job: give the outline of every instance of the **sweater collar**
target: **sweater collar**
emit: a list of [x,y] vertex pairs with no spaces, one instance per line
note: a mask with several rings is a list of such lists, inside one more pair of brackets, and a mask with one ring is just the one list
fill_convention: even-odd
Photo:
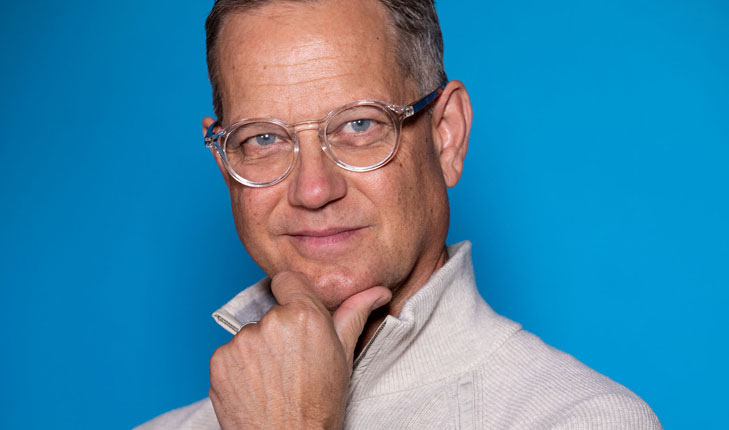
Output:
[[508,338],[521,329],[520,325],[496,314],[481,297],[476,287],[471,257],[471,243],[466,241],[448,247],[449,259],[404,305],[400,315],[386,317],[383,325],[354,369],[349,396],[350,402],[373,396],[411,389],[467,373],[497,350]]
[[[466,241],[448,247],[449,259],[405,304],[398,316],[387,316],[374,337],[356,360],[350,384],[349,397],[350,402],[375,395],[415,388],[452,376],[463,374],[485,359],[521,327],[517,324],[496,314],[481,298],[476,287],[471,258],[471,243]],[[246,289],[212,315],[223,328],[234,334],[246,323],[259,320],[276,302],[270,291],[270,279],[266,278]],[[478,355],[468,353],[479,350]]]
[[[234,335],[246,324],[259,321],[277,302],[270,290],[271,279],[266,277],[242,291],[231,300],[212,314],[213,318],[222,327]],[[430,297],[434,294],[439,295],[440,287],[448,284],[453,276],[459,273],[461,268],[468,267],[472,275],[470,255],[471,243],[467,241],[448,247],[449,258],[442,268],[434,273],[426,284],[407,301],[402,309],[401,316],[411,319],[417,316],[428,316],[438,297]]]

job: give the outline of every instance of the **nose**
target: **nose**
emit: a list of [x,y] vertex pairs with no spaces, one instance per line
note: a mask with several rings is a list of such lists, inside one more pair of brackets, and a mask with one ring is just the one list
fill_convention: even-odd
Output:
[[335,201],[340,199],[346,195],[347,189],[346,179],[343,170],[335,165],[322,150],[318,131],[314,129],[298,131],[299,149],[298,165],[293,170],[288,191],[288,200],[291,205],[308,209],[320,209]]

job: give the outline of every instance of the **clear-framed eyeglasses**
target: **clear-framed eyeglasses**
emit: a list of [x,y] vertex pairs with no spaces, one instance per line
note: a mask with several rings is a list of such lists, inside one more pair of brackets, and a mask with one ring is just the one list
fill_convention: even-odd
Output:
[[265,187],[279,183],[292,171],[297,161],[299,150],[298,132],[305,130],[318,130],[321,148],[334,163],[344,169],[356,172],[368,172],[384,166],[393,158],[398,148],[403,122],[423,109],[436,99],[445,87],[444,84],[410,106],[398,106],[370,100],[357,101],[333,110],[322,119],[305,121],[289,124],[275,118],[249,118],[234,122],[218,133],[213,132],[219,125],[218,120],[210,126],[205,137],[205,146],[217,150],[229,174],[241,184],[251,187]]

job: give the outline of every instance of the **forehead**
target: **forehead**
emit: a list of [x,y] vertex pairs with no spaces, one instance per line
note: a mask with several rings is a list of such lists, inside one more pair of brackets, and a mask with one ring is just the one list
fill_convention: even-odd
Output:
[[326,0],[314,2],[286,2],[270,4],[248,11],[232,14],[226,19],[218,40],[219,74],[222,86],[224,112],[227,120],[255,116],[275,116],[288,121],[317,117],[340,105],[362,99],[373,99],[400,104],[406,103],[407,93],[396,59],[395,40],[389,27],[387,14],[377,0]]

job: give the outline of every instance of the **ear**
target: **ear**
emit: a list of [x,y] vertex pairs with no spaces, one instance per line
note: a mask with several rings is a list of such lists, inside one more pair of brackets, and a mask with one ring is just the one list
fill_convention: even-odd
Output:
[[[227,171],[219,153],[215,148],[210,148],[211,153],[214,157],[223,177],[223,178],[228,186],[230,185],[230,177]],[[209,128],[216,120],[211,117],[205,117],[202,121],[202,133],[204,137],[206,135]]]
[[463,83],[459,81],[450,81],[440,95],[433,109],[431,118],[433,142],[440,164],[445,183],[449,187],[455,186],[461,177],[464,161],[468,147],[468,142],[472,120],[472,109],[469,96]]

